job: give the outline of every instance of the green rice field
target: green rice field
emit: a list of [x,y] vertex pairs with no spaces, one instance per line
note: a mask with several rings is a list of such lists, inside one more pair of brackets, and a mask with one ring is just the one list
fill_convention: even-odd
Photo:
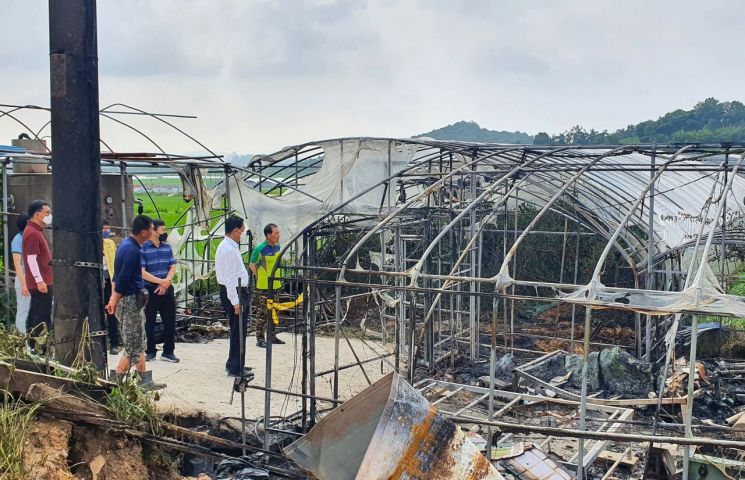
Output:
[[144,209],[143,213],[153,218],[161,218],[165,222],[167,227],[179,226],[184,224],[186,218],[184,214],[191,206],[193,202],[185,202],[180,194],[151,194],[149,196],[143,192],[135,194],[135,198],[142,200]]

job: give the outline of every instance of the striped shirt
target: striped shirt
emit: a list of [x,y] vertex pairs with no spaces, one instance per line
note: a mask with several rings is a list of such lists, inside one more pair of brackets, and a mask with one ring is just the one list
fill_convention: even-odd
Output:
[[160,242],[160,246],[156,247],[152,241],[147,241],[142,245],[140,254],[141,260],[141,265],[147,272],[156,277],[165,279],[171,266],[176,264],[172,249],[167,242]]

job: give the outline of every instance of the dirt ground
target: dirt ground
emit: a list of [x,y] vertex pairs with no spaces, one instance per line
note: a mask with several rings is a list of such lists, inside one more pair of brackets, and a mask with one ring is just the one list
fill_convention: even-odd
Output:
[[209,480],[205,475],[195,478],[179,476],[174,467],[164,467],[151,457],[149,469],[145,463],[147,455],[153,456],[152,450],[148,453],[143,453],[143,447],[138,441],[123,435],[92,427],[78,426],[63,420],[40,417],[33,422],[27,435],[23,458],[25,472],[24,479],[33,480],[123,480],[155,478],[165,480]]
[[46,419],[42,419],[32,423],[28,434],[24,454],[23,461],[29,480],[68,480],[75,479],[68,467],[69,443],[73,427],[70,423]]
[[[228,339],[217,339],[205,344],[177,343],[175,353],[182,362],[175,364],[160,360],[160,351],[157,359],[147,364],[156,382],[165,383],[168,387],[161,391],[159,407],[162,411],[176,410],[181,414],[191,414],[202,411],[214,418],[240,417],[240,395],[236,394],[233,403],[229,404],[233,379],[226,376],[224,368],[228,350]],[[301,337],[282,332],[279,337],[288,343],[284,345],[274,345],[272,367],[272,388],[300,392],[301,372]],[[368,385],[360,368],[356,366],[340,372],[339,394],[344,399],[349,399]],[[247,342],[246,366],[252,367],[256,376],[252,385],[265,385],[265,350],[255,347],[255,336],[250,336]],[[318,336],[316,340],[316,372],[334,368],[334,338]],[[290,414],[302,409],[300,398],[272,394],[271,415]],[[264,391],[248,389],[246,393],[246,414],[249,419],[264,416]],[[374,358],[384,351],[381,346],[373,340],[366,340],[367,346],[360,340],[350,335],[349,339],[360,360]],[[363,364],[372,383],[393,369],[384,361],[381,373],[381,361]],[[333,398],[332,381],[333,373],[316,379],[316,395]],[[340,366],[354,363],[356,358],[342,336],[340,342]],[[109,355],[109,365],[113,367],[118,361],[118,356]],[[319,402],[319,409],[330,405]]]

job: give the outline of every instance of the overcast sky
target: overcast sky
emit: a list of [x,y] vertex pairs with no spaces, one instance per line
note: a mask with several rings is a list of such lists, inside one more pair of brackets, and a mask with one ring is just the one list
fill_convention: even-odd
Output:
[[[197,115],[199,119],[178,121],[179,125],[219,152],[268,153],[287,145],[340,136],[409,136],[462,120],[472,120],[489,129],[558,133],[574,125],[613,130],[680,108],[687,109],[706,97],[745,101],[745,1],[504,1],[406,0],[356,1],[98,0],[99,105],[121,102],[154,112]],[[37,0],[2,0],[3,27],[0,31],[0,103],[49,105],[47,1]],[[102,137],[118,151],[153,150],[144,140],[136,138],[109,120],[102,120]],[[173,153],[195,151],[197,146],[148,122],[135,121]],[[0,118],[0,145],[19,133],[18,126]],[[23,119],[36,126],[44,124],[43,116],[26,114]]]

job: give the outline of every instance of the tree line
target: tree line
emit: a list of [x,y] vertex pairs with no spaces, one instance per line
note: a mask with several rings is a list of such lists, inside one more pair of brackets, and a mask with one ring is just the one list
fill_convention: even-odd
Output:
[[658,119],[645,121],[635,125],[631,125],[613,132],[592,130],[587,130],[581,126],[577,125],[562,133],[550,135],[542,131],[533,137],[533,145],[554,145],[577,144],[591,145],[632,144],[647,144],[727,142],[745,142],[745,105],[738,101],[729,101],[721,102],[714,98],[709,98],[698,103],[690,110],[679,109],[664,115]]

